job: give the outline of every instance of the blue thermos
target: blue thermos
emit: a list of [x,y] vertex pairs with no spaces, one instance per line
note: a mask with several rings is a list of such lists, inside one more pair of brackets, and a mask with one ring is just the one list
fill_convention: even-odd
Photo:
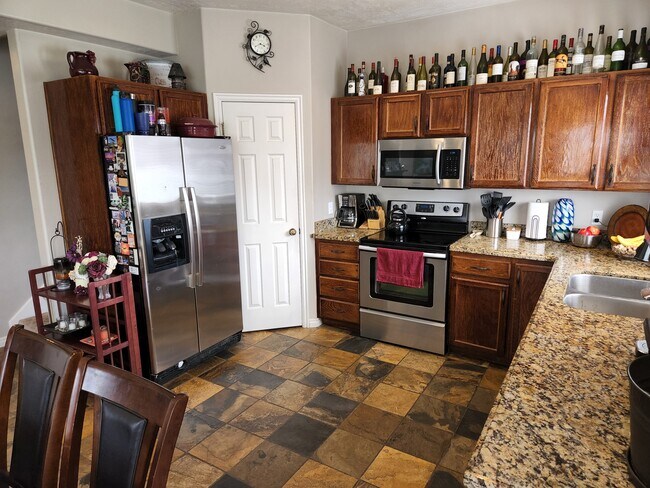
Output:
[[120,100],[120,92],[117,88],[112,91],[111,101],[114,121],[115,132],[123,132],[123,128],[121,115]]
[[120,108],[123,130],[125,132],[134,132],[135,128],[134,113],[133,102],[129,93],[121,93],[120,102]]

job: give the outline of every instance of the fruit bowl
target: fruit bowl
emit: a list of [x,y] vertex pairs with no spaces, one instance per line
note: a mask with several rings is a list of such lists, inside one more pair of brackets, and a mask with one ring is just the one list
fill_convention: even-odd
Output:
[[571,241],[574,246],[582,248],[593,248],[597,247],[600,243],[602,239],[602,235],[597,235],[581,234],[576,230],[572,230],[571,235]]

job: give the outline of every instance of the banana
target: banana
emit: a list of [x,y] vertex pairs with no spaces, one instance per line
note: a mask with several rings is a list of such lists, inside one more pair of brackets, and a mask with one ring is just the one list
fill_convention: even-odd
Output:
[[632,238],[625,238],[620,236],[616,236],[618,239],[618,243],[622,244],[625,246],[629,247],[633,247],[635,248],[640,246],[644,239],[644,235],[643,235]]
[[615,236],[610,236],[610,239],[613,243],[618,244],[619,242],[619,236],[617,235]]

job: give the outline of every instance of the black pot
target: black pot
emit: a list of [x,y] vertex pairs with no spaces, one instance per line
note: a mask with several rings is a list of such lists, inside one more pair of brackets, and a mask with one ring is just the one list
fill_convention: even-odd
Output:
[[628,460],[630,476],[634,485],[641,488],[650,487],[650,354],[633,360],[628,369],[628,374],[630,385],[630,445],[628,455]]

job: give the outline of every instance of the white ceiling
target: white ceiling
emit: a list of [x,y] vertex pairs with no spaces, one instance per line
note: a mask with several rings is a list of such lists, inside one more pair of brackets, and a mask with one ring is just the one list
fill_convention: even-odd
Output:
[[386,24],[406,21],[510,2],[511,0],[364,0],[357,2],[346,0],[132,0],[155,8],[174,12],[189,10],[201,7],[304,14],[310,14],[340,28],[350,31]]

